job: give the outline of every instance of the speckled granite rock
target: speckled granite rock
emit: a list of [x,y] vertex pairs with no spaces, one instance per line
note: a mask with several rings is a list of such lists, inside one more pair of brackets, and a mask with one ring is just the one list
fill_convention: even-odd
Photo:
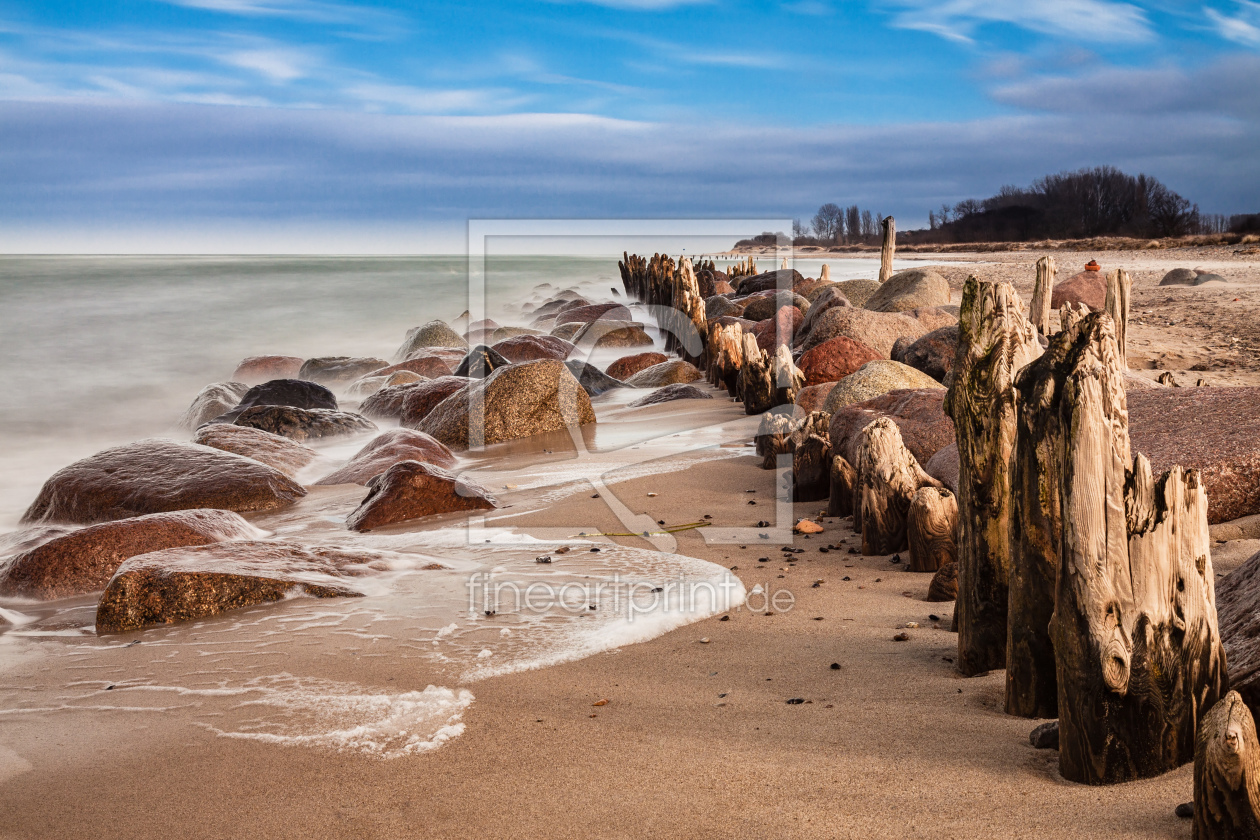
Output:
[[662,353],[654,352],[647,352],[622,357],[610,364],[604,372],[615,379],[623,381],[642,370],[667,361],[668,357]]
[[791,307],[800,310],[802,319],[810,307],[808,301],[800,296],[787,292],[770,292],[750,297],[743,301],[744,305],[742,317],[755,321],[761,321],[771,318],[781,309],[785,307]]
[[259,406],[289,406],[302,409],[324,409],[335,410],[339,407],[336,398],[330,390],[322,385],[309,381],[298,379],[283,379],[269,381],[249,388],[234,407],[214,418],[214,422],[223,423],[232,423],[246,410]]
[[401,461],[416,461],[435,465],[444,468],[455,466],[456,459],[448,448],[430,436],[418,431],[400,428],[387,431],[375,438],[356,454],[341,468],[317,481],[315,485],[356,484],[367,485],[373,479]]
[[279,355],[265,355],[246,358],[240,362],[231,380],[249,385],[259,384],[271,380],[296,378],[305,360],[299,357]]
[[492,348],[510,362],[515,363],[545,359],[565,360],[574,351],[574,344],[550,335],[523,335],[500,340]]
[[794,344],[804,343],[824,314],[831,309],[837,307],[848,307],[852,304],[835,285],[820,288],[812,300],[809,310],[804,316],[794,335]]
[[[569,340],[576,346],[587,349],[594,347],[632,347],[650,345],[654,343],[644,330],[643,325],[630,321],[598,320],[581,325]],[[551,334],[565,337],[554,330]]]
[[466,349],[468,345],[467,341],[442,320],[433,320],[421,326],[409,330],[403,343],[394,356],[400,360],[406,360],[428,348],[453,348]]
[[912,268],[897,273],[880,285],[863,304],[864,309],[881,312],[900,312],[913,309],[948,305],[950,296],[948,282],[938,272],[925,268]]
[[1052,293],[1051,306],[1056,312],[1066,302],[1085,304],[1095,311],[1103,311],[1105,307],[1106,291],[1106,280],[1104,271],[1083,271],[1055,285]]
[[21,521],[90,524],[167,511],[211,508],[242,512],[271,510],[287,506],[307,494],[304,489],[283,473],[250,458],[199,445],[152,439],[108,449],[65,467],[49,478]]
[[339,356],[312,358],[304,362],[298,374],[298,379],[311,381],[326,385],[343,385],[348,384],[368,374],[389,367],[389,361],[370,357],[351,357]]
[[837,336],[812,348],[801,355],[797,365],[805,375],[807,387],[828,382],[838,382],[859,369],[865,364],[882,358],[878,351],[860,342],[845,336]]
[[956,354],[960,328],[955,324],[934,330],[916,339],[908,341],[901,347],[895,346],[892,353],[892,359],[921,371],[939,382],[943,381],[946,375],[952,368]]
[[1127,396],[1132,450],[1147,455],[1156,475],[1174,465],[1197,469],[1208,497],[1208,519],[1213,524],[1260,512],[1260,387],[1201,387],[1197,388],[1159,388],[1129,391]]
[[241,413],[235,420],[236,425],[260,429],[298,441],[316,440],[325,438],[366,434],[377,430],[377,426],[361,415],[325,409],[302,409],[289,406],[256,406]]
[[864,308],[870,297],[880,289],[881,285],[878,281],[871,279],[854,279],[836,282],[835,286],[854,307]]
[[408,371],[430,379],[451,374],[452,366],[448,361],[433,353],[427,353],[372,372],[377,376],[386,376],[399,371]]
[[347,526],[354,531],[367,531],[428,516],[451,512],[495,509],[497,504],[484,488],[454,475],[439,467],[414,461],[404,461],[395,464],[373,481],[368,494],[360,505],[347,519]]
[[889,358],[894,344],[902,336],[920,337],[932,328],[908,313],[882,313],[851,307],[837,306],[825,312],[804,340],[799,342],[801,349],[806,351],[836,336],[844,336],[863,343],[879,352],[882,358]]
[[61,598],[102,590],[121,564],[131,557],[172,547],[202,545],[220,541],[256,538],[261,533],[234,512],[219,510],[186,510],[160,513],[103,523],[80,529],[52,540],[0,563],[0,595],[34,598],[45,600]]
[[627,386],[639,388],[654,388],[672,384],[693,382],[703,378],[703,374],[693,365],[683,360],[673,359],[645,368],[624,381]]
[[684,383],[675,383],[658,389],[629,403],[627,407],[640,407],[659,404],[672,401],[686,399],[712,399],[712,394],[702,390],[696,386]]
[[258,541],[243,541],[163,550],[134,557],[123,564],[110,581],[97,607],[96,628],[99,634],[117,633],[184,621],[200,619],[233,610],[281,600],[296,590],[318,597],[360,596],[352,579],[389,568],[376,553]]
[[780,344],[791,347],[796,333],[804,319],[800,309],[794,306],[782,306],[772,316],[755,323],[750,331],[756,338],[759,348],[773,356]]
[[954,443],[954,430],[952,421],[943,411],[945,389],[938,387],[930,389],[896,390],[864,402],[848,405],[832,413],[830,425],[830,438],[834,454],[842,455],[852,464],[857,463],[857,448],[860,443],[861,432],[870,422],[881,417],[888,417],[898,426],[904,443],[920,464],[927,464],[938,451]]
[[290,477],[295,477],[298,472],[313,461],[318,455],[313,449],[288,438],[259,429],[231,424],[210,424],[199,428],[193,443],[247,457],[272,467]]
[[515,326],[503,326],[494,330],[489,336],[489,344],[494,345],[500,342],[515,338],[546,335],[543,331],[527,327]]
[[823,410],[833,414],[845,406],[870,400],[894,390],[917,389],[944,389],[942,385],[924,373],[897,362],[883,359],[865,363],[856,371],[842,379],[829,394]]
[[[467,387],[472,380],[465,377],[447,376],[411,386],[406,386],[407,390],[401,394],[401,407],[397,418],[402,427],[415,429],[437,405],[453,394]],[[373,410],[384,410],[384,398],[379,406],[373,405]]]
[[241,382],[225,382],[208,384],[198,394],[178,422],[179,427],[186,429],[195,429],[230,410],[239,403],[243,395],[248,392],[249,387]]

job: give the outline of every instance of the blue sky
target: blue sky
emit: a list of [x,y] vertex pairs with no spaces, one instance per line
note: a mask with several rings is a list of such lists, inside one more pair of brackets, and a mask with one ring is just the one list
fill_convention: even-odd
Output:
[[200,249],[285,250],[310,242],[336,250],[451,250],[468,218],[805,216],[826,200],[897,214],[902,227],[923,224],[929,209],[1063,169],[1105,164],[1154,174],[1209,212],[1260,212],[1260,4],[1252,0],[1128,3],[1105,0],[794,0],[782,3],[669,0],[514,3],[344,3],[321,0],[122,0],[111,2],[0,2],[0,250]]

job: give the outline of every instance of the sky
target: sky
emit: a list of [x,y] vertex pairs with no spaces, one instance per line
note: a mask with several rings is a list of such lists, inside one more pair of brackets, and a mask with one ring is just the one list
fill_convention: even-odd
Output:
[[1210,213],[1260,212],[1260,1],[1116,2],[1109,0],[808,0],[758,3],[721,0],[581,0],[546,2],[345,3],[334,0],[114,0],[110,2],[0,0],[0,252],[300,252],[411,253],[464,251],[469,219],[806,219],[829,200],[897,216],[900,230],[926,225],[928,210],[1065,170],[1106,164],[1155,176]]

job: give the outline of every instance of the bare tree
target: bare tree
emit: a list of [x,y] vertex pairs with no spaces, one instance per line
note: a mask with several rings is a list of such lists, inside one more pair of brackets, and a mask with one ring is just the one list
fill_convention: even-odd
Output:
[[859,239],[861,235],[861,231],[860,210],[857,204],[847,207],[846,214],[846,231],[849,241],[855,241]]
[[873,215],[869,209],[862,212],[861,227],[861,235],[865,238],[875,237],[877,231],[877,227]]
[[828,241],[836,241],[843,232],[842,227],[843,210],[835,203],[826,203],[820,207],[812,221],[812,226],[816,236],[821,240]]

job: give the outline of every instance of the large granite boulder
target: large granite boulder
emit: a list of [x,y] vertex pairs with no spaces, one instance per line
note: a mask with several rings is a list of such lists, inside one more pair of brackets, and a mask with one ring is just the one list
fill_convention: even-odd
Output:
[[942,275],[928,268],[912,268],[895,274],[882,284],[865,302],[864,308],[872,311],[883,312],[900,312],[915,309],[948,305],[950,300],[949,284]]
[[199,545],[228,540],[256,539],[262,533],[232,511],[206,509],[163,512],[96,524],[72,532],[0,562],[0,595],[52,600],[103,590],[122,562],[135,556],[174,547]]
[[759,348],[772,355],[780,345],[791,347],[796,332],[805,318],[796,306],[783,306],[776,311],[773,317],[756,322],[750,331],[756,338]]
[[368,494],[356,510],[347,518],[347,525],[351,530],[366,531],[442,513],[494,509],[497,505],[484,488],[456,476],[437,466],[416,461],[404,461],[395,464],[373,481]]
[[236,418],[235,425],[259,429],[300,442],[319,439],[366,434],[377,431],[377,426],[362,415],[326,409],[304,409],[287,406],[264,406],[248,408]]
[[634,317],[628,307],[618,303],[601,303],[575,307],[558,312],[555,321],[556,326],[567,323],[587,323],[597,320],[609,320],[632,321]]
[[1187,268],[1182,267],[1173,269],[1166,273],[1159,283],[1160,286],[1179,285],[1194,285],[1198,276],[1195,271]]
[[456,392],[466,388],[471,380],[465,377],[447,376],[411,386],[401,395],[401,407],[397,419],[403,428],[417,429],[420,424],[436,406]]
[[[635,347],[651,345],[653,341],[645,331],[643,325],[630,321],[598,320],[581,325],[570,339],[575,346],[585,349],[597,347]],[[554,330],[552,335],[559,335]]]
[[510,363],[515,363],[545,359],[566,360],[575,348],[572,343],[550,335],[522,335],[498,341],[492,348]]
[[792,269],[778,269],[755,275],[742,277],[737,285],[739,294],[746,295],[771,290],[781,289],[792,290],[805,280],[798,270]]
[[316,459],[317,453],[309,447],[288,438],[259,429],[231,424],[209,424],[200,428],[194,438],[194,443],[250,458],[273,468],[292,478],[296,478],[299,471]]
[[1147,455],[1156,476],[1174,465],[1197,469],[1207,494],[1209,523],[1216,524],[1260,512],[1260,387],[1200,387],[1130,390],[1127,396],[1131,450]]
[[712,394],[693,385],[682,383],[675,383],[658,389],[629,403],[628,407],[640,407],[654,405],[677,400],[690,399],[712,399]]
[[589,363],[574,359],[564,362],[566,366],[589,396],[593,397],[615,388],[626,387],[625,383],[608,375]]
[[21,518],[24,523],[60,522],[90,524],[167,511],[207,508],[244,512],[271,510],[287,506],[306,495],[305,490],[285,474],[256,460],[210,447],[159,439],[149,439],[102,451],[61,469],[46,481],[36,499]]
[[775,313],[784,307],[790,306],[799,309],[802,317],[810,310],[809,302],[799,295],[783,292],[768,292],[753,296],[745,300],[741,317],[755,321],[761,321],[774,317]]
[[895,390],[920,389],[944,389],[940,383],[923,373],[900,363],[885,359],[869,362],[839,382],[829,394],[823,410],[833,414],[845,406],[866,401]]
[[1066,303],[1084,304],[1094,311],[1101,311],[1105,310],[1106,290],[1106,280],[1104,272],[1086,270],[1070,277],[1054,286],[1051,299],[1051,306],[1056,312]]
[[814,325],[807,338],[800,343],[801,349],[806,351],[834,337],[844,336],[864,344],[876,350],[884,358],[889,358],[893,347],[898,338],[907,335],[917,339],[931,329],[917,318],[905,313],[882,313],[854,307],[834,307],[826,312]]
[[196,396],[191,404],[178,421],[180,428],[195,429],[232,409],[249,390],[249,386],[241,382],[234,382],[213,383],[204,387]]
[[943,483],[949,489],[957,495],[960,464],[957,443],[955,442],[938,450],[924,465],[924,470],[930,475]]
[[317,481],[316,485],[355,484],[368,485],[371,480],[386,471],[395,464],[404,461],[416,461],[451,469],[456,463],[456,459],[448,448],[427,434],[409,429],[400,428],[387,431],[376,437],[357,453],[341,468]]
[[1257,553],[1232,572],[1216,582],[1215,597],[1219,631],[1225,650],[1230,688],[1238,692],[1254,714],[1260,711],[1260,553]]
[[454,370],[452,375],[477,379],[483,378],[497,368],[506,366],[511,363],[495,350],[485,345],[478,345],[471,350]]
[[693,382],[703,378],[703,374],[693,365],[683,360],[673,359],[643,369],[624,381],[627,386],[638,388],[655,388],[672,384]]
[[481,415],[471,417],[486,445],[566,429],[571,425],[585,425],[596,420],[589,396],[564,363],[552,360],[542,360],[500,368],[483,380],[473,380],[467,388],[456,392],[438,405],[416,427],[456,450],[468,449],[469,444],[470,410],[479,406]]
[[647,368],[668,361],[668,357],[664,353],[654,352],[646,352],[627,356],[624,356],[610,364],[605,371],[609,377],[622,381]]
[[430,380],[423,379],[417,382],[398,385],[388,385],[378,390],[363,400],[358,409],[359,414],[373,420],[385,420],[400,421],[404,402],[408,393],[418,386],[427,384]]
[[342,385],[350,383],[364,376],[389,366],[389,361],[371,357],[354,357],[338,356],[313,358],[305,361],[299,371],[297,378],[327,385]]
[[277,379],[287,379],[296,378],[305,360],[299,357],[278,355],[264,355],[245,358],[239,363],[232,377],[233,381],[253,385]]
[[362,596],[354,579],[389,568],[377,554],[366,551],[259,541],[240,541],[162,550],[134,557],[121,565],[106,588],[97,607],[96,628],[98,634],[118,633],[213,616],[227,611],[284,600],[296,590],[315,597]]
[[835,284],[838,289],[850,302],[853,307],[863,308],[871,297],[881,288],[881,284],[876,280],[868,279],[851,279],[853,280],[840,281]]
[[372,375],[377,376],[387,376],[397,372],[405,371],[414,373],[429,379],[452,374],[452,365],[446,360],[437,355],[429,353],[417,356],[396,364],[374,371]]
[[845,336],[837,336],[812,348],[801,355],[797,365],[805,376],[807,386],[840,381],[860,368],[868,362],[881,359],[880,353],[869,346]]
[[273,380],[249,388],[234,407],[214,418],[214,422],[231,423],[246,410],[260,406],[289,406],[302,409],[325,409],[336,410],[339,404],[332,392],[325,387],[314,382],[298,379],[287,379],[283,380]]
[[830,392],[836,384],[833,380],[816,385],[807,386],[798,391],[795,399],[796,413],[800,416],[806,416],[815,411],[821,411]]
[[857,449],[861,441],[861,432],[869,423],[882,417],[888,418],[897,425],[906,446],[920,464],[927,464],[936,453],[956,442],[951,418],[943,410],[945,389],[938,387],[927,390],[896,390],[864,402],[849,404],[831,413],[830,436],[833,452],[842,455],[852,464],[857,464]]
[[574,322],[558,326],[551,330],[549,336],[571,343],[573,343],[577,333],[585,328],[586,324]]
[[429,348],[457,348],[463,350],[468,347],[467,341],[444,322],[440,320],[433,320],[421,326],[409,330],[395,357],[400,360],[407,360]]
[[959,328],[956,324],[931,331],[916,339],[902,338],[893,346],[892,359],[922,372],[941,383],[952,368],[956,354],[959,337]]
[[352,398],[365,399],[383,388],[427,381],[428,378],[409,371],[402,370],[386,375],[377,375],[371,374],[354,381],[346,391],[346,396]]
[[808,312],[804,314],[802,321],[795,333],[794,344],[799,344],[807,339],[815,326],[826,312],[835,307],[848,307],[852,304],[834,284],[823,288],[812,302]]

